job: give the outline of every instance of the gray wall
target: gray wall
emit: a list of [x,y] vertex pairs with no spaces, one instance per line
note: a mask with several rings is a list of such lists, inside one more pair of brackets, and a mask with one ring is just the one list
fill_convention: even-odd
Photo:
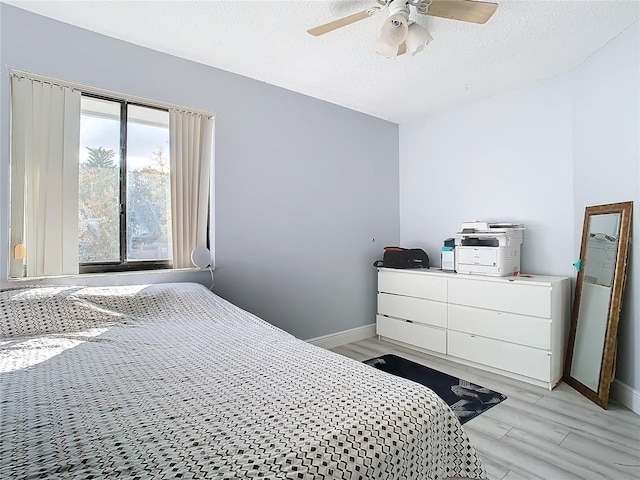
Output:
[[521,222],[526,226],[522,251],[522,271],[535,274],[552,274],[576,277],[573,265],[579,254],[585,206],[634,200],[633,235],[624,304],[620,322],[616,378],[632,390],[623,394],[637,397],[640,387],[640,257],[636,242],[640,234],[640,30],[638,21],[572,72],[534,85],[466,105],[400,128],[401,240],[403,244],[421,245],[436,258],[443,240],[459,230],[461,222],[477,220]]
[[[375,270],[371,265],[381,254],[383,246],[399,242],[398,125],[227,72],[123,42],[34,14],[0,3],[1,36],[0,133],[0,221],[1,229],[0,258],[7,259],[9,132],[9,97],[8,68],[16,69],[140,97],[216,112],[215,153],[215,291],[225,298],[300,337],[310,338],[374,323],[375,317]],[[162,281],[191,279],[207,284],[207,275],[183,274],[179,277],[161,275]],[[132,277],[114,276],[100,283],[130,283]],[[138,275],[133,281],[158,281],[158,276]],[[0,268],[0,282],[6,283],[7,271],[4,259]],[[65,281],[91,283],[90,277]]]

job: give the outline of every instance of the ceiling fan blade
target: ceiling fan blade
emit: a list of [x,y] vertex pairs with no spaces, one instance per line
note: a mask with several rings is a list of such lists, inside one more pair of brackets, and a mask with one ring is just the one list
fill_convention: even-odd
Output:
[[318,36],[367,18],[377,12],[381,7],[375,6],[361,12],[353,14],[317,27],[308,30],[308,33],[315,36]]
[[489,2],[466,0],[433,0],[425,14],[429,15],[444,18],[482,24],[486,23],[496,10],[499,4]]

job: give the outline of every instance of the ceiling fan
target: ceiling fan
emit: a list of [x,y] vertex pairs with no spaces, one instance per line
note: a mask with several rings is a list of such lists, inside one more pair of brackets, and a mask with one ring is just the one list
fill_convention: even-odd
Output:
[[472,0],[376,0],[378,4],[368,9],[333,21],[308,30],[309,35],[319,36],[369,17],[387,7],[388,15],[381,28],[380,36],[374,47],[375,52],[390,58],[401,55],[409,51],[414,55],[422,51],[433,38],[426,29],[409,18],[410,12],[410,7],[414,7],[418,14],[427,15],[481,24],[486,23],[498,7],[496,3]]

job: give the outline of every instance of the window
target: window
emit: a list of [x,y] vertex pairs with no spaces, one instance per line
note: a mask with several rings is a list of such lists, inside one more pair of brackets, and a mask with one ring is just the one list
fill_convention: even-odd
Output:
[[81,99],[79,171],[79,210],[78,227],[80,272],[154,268],[170,265],[172,258],[169,141],[169,112],[165,110],[118,100],[84,94]]
[[191,252],[198,247],[209,247],[212,175],[213,171],[213,116],[204,112],[192,112],[179,107],[11,71],[10,247],[9,277],[37,277],[96,272],[192,267]]

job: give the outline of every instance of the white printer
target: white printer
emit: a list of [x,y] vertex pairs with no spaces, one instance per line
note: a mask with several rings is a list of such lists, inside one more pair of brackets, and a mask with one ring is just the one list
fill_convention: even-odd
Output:
[[463,222],[461,231],[455,235],[455,270],[459,273],[476,274],[494,276],[508,276],[520,271],[520,253],[523,236],[524,226],[517,224],[478,222]]

